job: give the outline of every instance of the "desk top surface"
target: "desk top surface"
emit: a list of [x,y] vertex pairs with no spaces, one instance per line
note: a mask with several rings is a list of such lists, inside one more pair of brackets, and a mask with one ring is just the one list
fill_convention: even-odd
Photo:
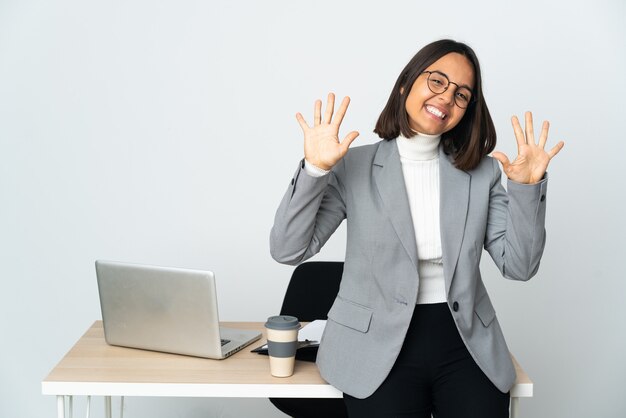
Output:
[[251,353],[251,349],[266,343],[266,338],[263,322],[225,322],[221,324],[226,327],[259,330],[264,334],[261,338],[228,358],[220,360],[209,359],[114,346],[109,345],[105,342],[102,321],[96,321],[70,350],[43,382],[64,381],[138,383],[242,383],[267,383],[276,384],[311,383],[326,384],[319,374],[315,364],[311,362],[296,361],[294,375],[288,378],[275,378],[270,375],[268,356]]
[[[277,378],[270,375],[268,356],[251,353],[252,349],[266,343],[266,337],[263,322],[222,322],[223,327],[255,329],[263,333],[262,338],[227,359],[219,360],[208,359],[113,346],[105,342],[102,321],[96,321],[70,350],[42,382],[43,394],[129,396],[209,396],[254,397],[340,397],[341,393],[322,379],[314,362],[296,361],[294,373],[291,377]],[[517,391],[519,396],[532,396],[532,382],[513,358],[518,375],[512,393]]]

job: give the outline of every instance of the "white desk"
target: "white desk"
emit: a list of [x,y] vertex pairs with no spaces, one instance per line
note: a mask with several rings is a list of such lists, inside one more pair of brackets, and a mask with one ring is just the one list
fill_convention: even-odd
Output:
[[[234,397],[257,398],[281,397],[340,398],[343,394],[320,378],[316,364],[297,360],[294,375],[288,378],[277,378],[270,376],[268,357],[249,352],[251,349],[265,343],[265,337],[225,360],[213,360],[118,347],[106,345],[101,321],[96,321],[42,382],[43,395],[56,395],[58,418],[65,418],[65,397],[69,397],[69,405],[73,396],[105,396],[106,416],[111,417],[110,396],[207,397]],[[518,379],[511,391],[511,417],[518,417],[519,397],[532,397],[534,385],[513,357]],[[225,322],[224,326],[235,328],[258,329],[264,333],[263,322]]]

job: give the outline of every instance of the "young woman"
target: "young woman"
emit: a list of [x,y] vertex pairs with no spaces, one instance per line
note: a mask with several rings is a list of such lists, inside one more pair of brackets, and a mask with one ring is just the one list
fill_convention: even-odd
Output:
[[[352,131],[340,143],[338,133],[349,103],[347,96],[334,115],[334,94],[329,94],[323,118],[321,100],[315,102],[313,126],[308,125],[301,114],[295,115],[304,133],[304,157],[277,211],[270,241],[272,256],[281,263],[298,264],[317,253],[343,220],[347,219],[347,244],[343,277],[339,293],[331,309],[317,360],[323,378],[343,392],[349,415],[357,417],[491,418],[508,417],[509,391],[515,379],[515,371],[493,307],[481,279],[479,264],[483,248],[489,253],[504,276],[516,280],[528,280],[536,273],[543,250],[548,163],[564,147],[562,142],[545,152],[549,123],[544,121],[538,143],[534,137],[531,113],[526,113],[524,131],[516,117],[511,119],[519,153],[512,163],[502,152],[488,156],[496,144],[496,133],[482,92],[480,66],[475,54],[469,46],[447,39],[427,45],[417,53],[400,74],[374,131],[383,139],[375,144],[348,149],[359,133]],[[508,179],[507,191],[502,185],[498,159]]]

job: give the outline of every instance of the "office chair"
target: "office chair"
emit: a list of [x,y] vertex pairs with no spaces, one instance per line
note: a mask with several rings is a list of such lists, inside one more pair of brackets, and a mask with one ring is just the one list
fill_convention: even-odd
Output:
[[[343,271],[343,262],[307,262],[300,265],[294,270],[285,295],[281,309],[280,314],[296,316],[301,322],[308,322],[318,319],[327,319],[327,315],[337,295]],[[294,418],[347,418],[347,411],[343,399],[337,398],[270,398],[270,402],[281,411]],[[301,360],[315,361],[317,350],[305,349],[300,349],[296,357]]]

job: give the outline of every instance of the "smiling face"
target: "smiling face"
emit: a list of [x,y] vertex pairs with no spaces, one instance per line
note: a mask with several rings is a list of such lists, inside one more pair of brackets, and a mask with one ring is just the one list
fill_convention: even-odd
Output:
[[432,64],[424,71],[435,71],[445,74],[451,83],[446,91],[440,94],[433,93],[428,86],[428,73],[423,73],[419,75],[413,84],[406,100],[405,106],[410,126],[413,131],[425,134],[440,135],[453,129],[461,120],[466,110],[456,105],[454,96],[457,92],[457,86],[464,86],[472,90],[474,86],[474,68],[468,59],[459,53],[448,53]]

